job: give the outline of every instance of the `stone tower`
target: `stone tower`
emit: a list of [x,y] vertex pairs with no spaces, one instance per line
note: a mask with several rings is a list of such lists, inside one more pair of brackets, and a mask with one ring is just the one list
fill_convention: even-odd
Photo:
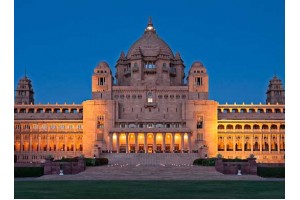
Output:
[[26,75],[21,79],[19,80],[17,88],[15,91],[16,91],[15,102],[15,104],[34,104],[34,93],[33,88],[31,82],[31,81]]
[[188,82],[189,94],[189,99],[194,100],[207,100],[208,98],[208,88],[209,90],[208,81],[208,75],[206,69],[202,63],[198,61],[197,61],[193,63],[189,71],[188,78],[187,77]]
[[275,104],[285,104],[285,91],[282,84],[281,80],[276,77],[276,75],[275,75],[272,80],[270,80],[267,92],[266,91],[267,96],[266,103]]

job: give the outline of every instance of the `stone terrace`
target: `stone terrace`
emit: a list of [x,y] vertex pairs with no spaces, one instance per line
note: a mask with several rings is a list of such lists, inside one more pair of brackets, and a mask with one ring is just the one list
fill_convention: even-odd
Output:
[[110,166],[111,165],[115,164],[119,164],[138,165],[136,164],[145,165],[161,165],[159,164],[168,165],[173,165],[171,164],[180,165],[192,165],[194,160],[200,157],[199,156],[199,155],[195,153],[189,154],[175,153],[177,154],[171,153],[167,153],[147,154],[143,153],[131,154],[120,153],[118,154],[114,153],[110,154],[102,154],[101,157],[103,157],[108,158]]

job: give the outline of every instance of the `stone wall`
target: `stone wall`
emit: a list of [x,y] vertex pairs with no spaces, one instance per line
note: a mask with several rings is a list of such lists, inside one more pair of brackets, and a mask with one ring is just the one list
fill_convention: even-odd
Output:
[[85,170],[86,168],[85,160],[83,158],[79,158],[77,162],[55,162],[48,160],[46,160],[44,167],[44,175],[55,174],[59,175],[58,174],[60,173],[60,169],[62,168],[64,174],[76,174],[81,172]]
[[223,159],[217,159],[216,162],[215,167],[217,171],[222,173],[225,174],[236,174],[238,173],[238,169],[241,169],[241,173],[244,174],[258,175],[257,174],[257,166],[256,159],[248,158],[248,162],[224,162]]

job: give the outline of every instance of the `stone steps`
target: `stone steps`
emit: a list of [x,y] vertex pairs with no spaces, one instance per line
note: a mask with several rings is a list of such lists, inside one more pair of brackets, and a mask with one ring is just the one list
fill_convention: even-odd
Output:
[[102,157],[108,158],[109,162],[110,165],[117,164],[121,164],[136,165],[140,164],[141,165],[162,165],[160,164],[167,165],[191,165],[195,159],[199,158],[199,155],[196,153],[185,154],[179,153],[169,153],[149,154],[137,153],[137,154],[115,153],[107,153],[105,154],[101,154],[101,158]]

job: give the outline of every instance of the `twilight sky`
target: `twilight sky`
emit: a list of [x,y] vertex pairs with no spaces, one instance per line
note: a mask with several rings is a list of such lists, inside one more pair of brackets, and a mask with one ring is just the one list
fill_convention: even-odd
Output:
[[15,89],[19,79],[23,77],[26,67],[27,75],[32,81],[35,93],[35,103],[42,103],[74,103],[80,103],[91,98],[91,77],[95,66],[101,61],[107,61],[115,75],[116,62],[122,50],[126,53],[130,47],[143,33],[148,21],[148,16],[152,16],[153,23],[158,35],[170,46],[174,53],[179,51],[186,66],[184,73],[188,74],[192,62],[199,60],[206,66],[209,76],[209,99],[224,103],[243,103],[264,103],[266,98],[266,92],[269,81],[275,74],[285,83],[285,54],[284,4],[284,0],[174,0],[170,1],[150,0],[145,1],[135,0],[112,0],[108,1],[86,0],[15,0],[15,38],[14,77]]

